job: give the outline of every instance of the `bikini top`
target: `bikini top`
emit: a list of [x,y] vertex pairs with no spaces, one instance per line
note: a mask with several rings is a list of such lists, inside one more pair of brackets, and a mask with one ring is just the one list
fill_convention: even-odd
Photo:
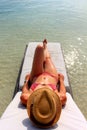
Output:
[[[47,85],[45,84],[35,83],[33,83],[30,88],[31,88],[33,92],[35,88],[39,85]],[[55,91],[56,90],[56,86],[52,84],[47,84],[48,85]]]

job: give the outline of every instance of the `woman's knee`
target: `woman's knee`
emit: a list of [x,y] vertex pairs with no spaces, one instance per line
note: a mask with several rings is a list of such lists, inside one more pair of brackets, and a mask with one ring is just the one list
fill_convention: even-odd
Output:
[[38,45],[35,50],[34,58],[36,58],[33,60],[39,60],[37,59],[42,58],[40,60],[43,58],[44,54],[44,50],[42,46],[40,45]]
[[39,43],[39,45],[37,45],[35,52],[38,52],[43,51],[43,45],[42,47]]

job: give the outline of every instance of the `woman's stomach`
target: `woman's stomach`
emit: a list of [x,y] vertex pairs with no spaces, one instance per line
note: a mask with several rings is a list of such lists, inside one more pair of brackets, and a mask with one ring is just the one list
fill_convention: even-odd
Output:
[[57,83],[56,79],[48,75],[41,75],[37,77],[34,82],[36,83],[47,84],[52,84],[56,85]]

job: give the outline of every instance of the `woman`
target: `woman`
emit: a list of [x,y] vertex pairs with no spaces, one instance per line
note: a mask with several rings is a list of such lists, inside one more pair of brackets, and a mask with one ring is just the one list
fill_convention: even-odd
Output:
[[[51,58],[46,45],[47,45],[47,43],[46,38],[43,42],[43,45],[38,45],[36,48],[33,61],[32,69],[30,75],[28,75],[26,76],[24,85],[22,91],[21,98],[20,96],[21,102],[25,105],[27,105],[27,101],[30,95],[35,91],[40,88],[46,87],[47,84],[47,87],[56,93],[59,97],[62,105],[65,105],[67,99],[66,94],[66,90],[64,84],[64,77],[63,75],[58,73],[53,63],[52,62]],[[59,87],[58,89],[58,85],[59,83]]]

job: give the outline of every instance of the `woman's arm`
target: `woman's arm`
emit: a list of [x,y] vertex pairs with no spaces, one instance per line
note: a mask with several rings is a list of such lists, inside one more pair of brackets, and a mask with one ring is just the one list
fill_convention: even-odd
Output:
[[30,78],[30,77],[29,73],[28,75],[26,75],[23,88],[22,89],[22,93],[27,93],[29,90],[28,82]]
[[65,104],[67,100],[66,93],[66,89],[64,83],[64,76],[61,74],[59,74],[59,80],[60,86],[59,87],[58,94],[60,98],[62,105],[66,105]]
[[27,101],[29,97],[30,94],[29,93],[28,80],[29,82],[30,77],[29,73],[28,75],[26,75],[23,88],[22,89],[22,93],[20,97],[20,99],[22,103],[22,104],[27,105]]
[[59,81],[60,85],[59,90],[60,93],[66,93],[66,89],[64,83],[64,76],[61,74],[59,74]]

